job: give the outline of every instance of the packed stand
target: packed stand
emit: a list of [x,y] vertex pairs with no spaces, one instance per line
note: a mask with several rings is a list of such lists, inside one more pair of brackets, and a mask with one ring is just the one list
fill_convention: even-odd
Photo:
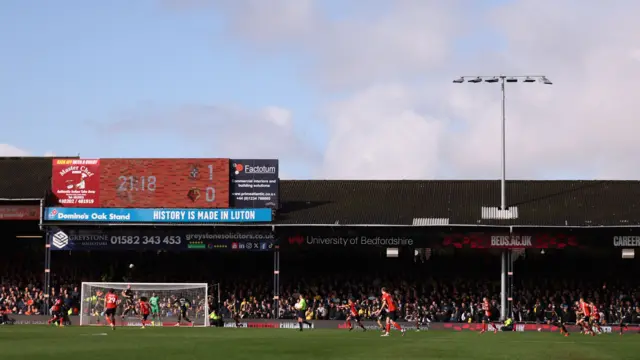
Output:
[[[266,254],[211,254],[127,253],[118,255],[61,253],[54,260],[52,283],[54,296],[62,294],[67,309],[73,314],[78,314],[81,300],[79,286],[82,281],[122,282],[209,282],[209,309],[218,309],[226,319],[237,313],[244,319],[294,318],[296,294],[301,292],[309,299],[308,320],[345,320],[347,311],[341,307],[351,298],[357,301],[362,318],[371,319],[380,305],[380,288],[385,285],[395,294],[403,318],[408,321],[441,322],[479,322],[481,300],[486,296],[494,308],[493,315],[497,318],[500,313],[500,282],[486,280],[499,278],[499,262],[496,257],[434,257],[425,262],[417,261],[388,262],[384,259],[372,267],[359,267],[353,261],[353,257],[337,258],[332,268],[327,268],[321,259],[302,258],[283,264],[279,307],[273,302],[272,259]],[[575,273],[572,261],[549,254],[544,258],[529,258],[516,261],[516,282],[513,289],[514,303],[512,317],[517,321],[544,323],[548,321],[553,309],[566,309],[571,321],[572,306],[581,297],[596,302],[605,323],[618,323],[622,306],[633,306],[632,323],[640,323],[640,284],[631,274],[636,274],[624,264],[615,264],[609,272],[597,271],[592,275],[585,266]],[[4,265],[0,288],[0,305],[4,313],[34,315],[45,313],[48,307],[42,287],[41,271],[17,257]],[[161,299],[161,316],[173,316],[172,299],[168,296]],[[204,315],[204,298],[190,299],[199,317]],[[102,313],[97,299],[89,305],[94,315]],[[133,271],[128,268],[129,263],[139,264]],[[607,279],[617,279],[615,283]]]

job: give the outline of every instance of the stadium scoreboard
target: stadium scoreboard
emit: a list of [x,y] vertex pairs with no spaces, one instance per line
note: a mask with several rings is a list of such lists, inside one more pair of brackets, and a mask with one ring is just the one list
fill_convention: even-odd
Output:
[[100,208],[229,208],[229,159],[53,159],[52,190],[58,201],[60,206]]
[[213,158],[209,159],[53,159],[51,190],[57,202],[53,206],[80,208],[214,208],[218,209],[231,208],[277,208],[279,204],[279,167],[278,160],[237,160]]

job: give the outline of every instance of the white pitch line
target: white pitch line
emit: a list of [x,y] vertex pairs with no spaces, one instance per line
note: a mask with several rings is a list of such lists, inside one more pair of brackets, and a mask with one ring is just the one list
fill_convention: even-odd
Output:
[[[512,343],[529,343],[552,344],[605,344],[615,343],[613,344],[626,343],[621,341],[607,341],[609,340],[601,341],[556,341],[534,340],[507,340],[507,342]],[[445,337],[447,338],[428,337],[422,338],[427,341],[440,342],[446,342],[461,341],[460,339]],[[371,337],[365,337],[360,336],[356,337],[349,337],[352,339],[371,339]],[[394,337],[400,337],[399,335]],[[406,336],[403,338],[408,338]],[[408,336],[410,338],[412,336]]]

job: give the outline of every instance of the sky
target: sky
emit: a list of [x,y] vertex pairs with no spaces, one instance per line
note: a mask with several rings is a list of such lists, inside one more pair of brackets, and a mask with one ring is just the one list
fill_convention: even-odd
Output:
[[79,154],[84,158],[145,157],[280,158],[281,177],[289,179],[496,179],[500,177],[501,131],[501,97],[499,84],[453,84],[452,80],[463,75],[546,75],[554,85],[517,83],[506,86],[506,117],[507,179],[639,179],[640,131],[640,24],[637,20],[640,2],[628,0],[439,0],[177,0],[43,1],[3,0],[0,9],[0,156],[66,156]]

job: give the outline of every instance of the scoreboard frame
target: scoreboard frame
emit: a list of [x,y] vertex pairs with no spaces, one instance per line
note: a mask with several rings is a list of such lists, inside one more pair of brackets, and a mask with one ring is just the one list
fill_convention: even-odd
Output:
[[212,158],[208,159],[52,159],[52,192],[57,200],[57,205],[66,207],[111,208],[230,208],[230,170],[229,159]]

